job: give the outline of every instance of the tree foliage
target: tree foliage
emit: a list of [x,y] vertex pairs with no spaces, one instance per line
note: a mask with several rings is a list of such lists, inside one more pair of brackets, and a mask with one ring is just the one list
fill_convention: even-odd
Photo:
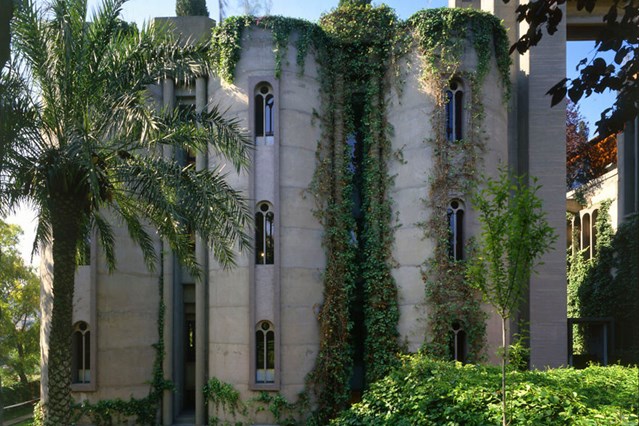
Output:
[[[549,90],[548,94],[552,95],[552,105],[558,104],[566,95],[574,102],[578,102],[582,97],[611,90],[616,92],[617,96],[613,105],[602,112],[600,119],[597,123],[599,136],[606,136],[623,130],[625,123],[637,117],[639,110],[639,49],[639,5],[636,0],[612,0],[609,8],[603,19],[603,25],[595,40],[595,52],[592,58],[583,58],[577,67],[581,75],[574,79],[564,78]],[[527,22],[529,28],[511,48],[511,52],[515,50],[522,54],[533,46],[537,45],[542,38],[544,31],[550,36],[556,32],[563,17],[563,7],[558,7],[567,4],[566,0],[543,0],[519,4],[516,10],[518,22]],[[576,0],[576,10],[592,13],[598,0]],[[613,61],[608,61],[598,55],[609,51],[614,54]]]
[[[639,269],[639,215],[635,215],[623,223],[615,233],[610,222],[609,208],[611,204],[610,200],[605,200],[599,207],[595,227],[596,238],[593,257],[586,258],[585,252],[589,247],[583,250],[573,249],[568,262],[568,317],[578,318],[599,317],[614,318],[615,335],[614,360],[629,363],[639,363],[639,291],[636,279]],[[587,327],[581,327],[576,336],[586,353],[590,351]],[[577,245],[577,237],[579,230],[574,228],[573,245]]]
[[29,267],[25,265],[17,249],[18,238],[21,233],[20,228],[15,225],[9,225],[0,219],[0,367],[0,373],[3,385],[7,386],[18,381],[25,386],[39,371],[39,328],[40,324],[39,309],[39,280],[35,272]]
[[176,16],[204,16],[208,17],[209,15],[205,0],[176,0]]
[[605,137],[597,137],[591,140],[588,139],[588,128],[576,104],[569,102],[566,113],[566,181],[568,190],[574,189],[591,182],[605,174],[610,164],[617,164],[617,138],[615,134]]
[[[456,425],[477,426],[496,425],[500,422],[499,396],[494,390],[500,379],[499,370],[494,367],[432,360],[422,353],[402,357],[402,364],[383,379],[373,384],[363,397],[361,402],[354,404],[330,425],[368,426],[373,425]],[[512,425],[559,426],[577,426],[596,425],[635,426],[638,420],[637,413],[638,405],[637,394],[639,373],[637,367],[612,366],[608,367],[591,366],[583,370],[565,368],[509,372],[509,379],[513,390]]]
[[475,245],[473,255],[468,263],[467,275],[471,285],[480,290],[487,302],[493,306],[502,320],[502,425],[507,426],[506,399],[506,365],[508,361],[508,348],[506,344],[506,322],[519,308],[538,258],[548,251],[556,238],[554,231],[547,222],[541,200],[536,194],[539,188],[533,179],[528,185],[522,176],[513,176],[508,169],[502,168],[497,179],[485,178],[485,187],[477,192],[471,201],[478,212],[481,229]]
[[151,25],[139,31],[123,29],[119,17],[124,0],[108,0],[88,19],[86,0],[56,0],[42,8],[27,0],[17,8],[12,30],[16,60],[3,69],[0,82],[0,210],[10,210],[23,201],[29,201],[38,213],[37,245],[50,247],[53,261],[52,303],[48,358],[48,393],[45,408],[46,425],[69,424],[72,314],[76,251],[82,247],[89,232],[94,229],[110,270],[115,267],[115,236],[112,222],[106,216],[118,218],[141,249],[147,267],[155,268],[159,255],[154,240],[156,230],[184,265],[196,276],[200,271],[190,247],[190,229],[207,239],[214,255],[223,265],[233,265],[236,243],[242,249],[250,241],[244,230],[251,218],[241,194],[226,183],[220,167],[212,164],[207,171],[184,167],[169,153],[176,151],[204,152],[211,149],[227,159],[230,166],[238,170],[247,167],[249,142],[236,121],[225,119],[216,107],[197,114],[193,111],[158,111],[151,101],[148,86],[165,77],[187,85],[195,76],[209,74],[204,44],[183,44],[165,29]]

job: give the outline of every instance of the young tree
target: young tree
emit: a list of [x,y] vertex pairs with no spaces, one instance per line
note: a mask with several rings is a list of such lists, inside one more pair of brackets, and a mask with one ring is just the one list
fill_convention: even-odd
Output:
[[205,0],[176,0],[176,16],[204,16],[208,17],[209,15]]
[[507,322],[517,311],[522,301],[532,272],[539,257],[547,252],[557,238],[555,232],[547,223],[540,198],[535,194],[539,188],[534,179],[527,185],[523,176],[513,176],[508,169],[502,168],[497,179],[484,178],[484,188],[478,191],[472,199],[472,203],[479,216],[481,231],[476,240],[472,256],[468,263],[467,276],[471,285],[478,289],[488,303],[492,305],[502,320],[502,425],[507,426],[506,367],[508,360],[508,348],[506,342]]
[[25,265],[17,249],[18,238],[21,233],[20,227],[13,225],[9,225],[0,219],[0,365],[4,366],[0,373],[5,384],[18,381],[26,385],[34,375],[39,372],[39,359],[40,355],[39,346],[39,279],[33,270]]
[[48,357],[48,394],[44,396],[46,425],[70,425],[72,308],[76,255],[91,229],[95,229],[109,268],[115,268],[114,232],[106,214],[119,220],[142,250],[147,266],[153,269],[160,254],[156,252],[151,227],[164,239],[186,267],[197,276],[200,272],[190,245],[190,229],[207,239],[214,255],[222,264],[233,265],[236,242],[243,249],[249,242],[245,229],[251,218],[241,194],[227,185],[219,166],[200,171],[183,167],[171,157],[161,155],[164,147],[201,152],[211,149],[229,162],[227,168],[243,169],[248,163],[249,140],[241,131],[236,121],[224,119],[216,108],[204,113],[156,111],[146,87],[165,77],[184,83],[208,72],[205,46],[197,44],[184,45],[169,32],[151,25],[139,31],[123,29],[119,17],[124,0],[105,0],[92,17],[87,18],[87,0],[54,0],[43,7],[26,0],[16,8],[12,31],[15,60],[0,73],[0,208],[4,213],[25,200],[38,211],[37,244],[50,246],[53,262],[52,303]]

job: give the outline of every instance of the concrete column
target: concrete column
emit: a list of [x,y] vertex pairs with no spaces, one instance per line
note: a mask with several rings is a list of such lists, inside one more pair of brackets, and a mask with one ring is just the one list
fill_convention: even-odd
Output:
[[[169,244],[162,243],[164,271],[162,271],[164,279],[164,302],[165,306],[164,331],[165,356],[163,368],[165,378],[172,381],[174,379],[173,370],[173,355],[174,351],[173,330],[174,294],[174,267],[173,254],[168,245]],[[172,426],[174,416],[172,391],[166,390],[163,395],[162,408],[162,413],[163,425]],[[169,109],[173,109],[175,104],[175,92],[174,81],[171,79],[165,79],[162,84],[163,88],[163,108]],[[165,146],[163,149],[163,154],[166,159],[172,159],[174,155],[172,147]]]
[[[206,349],[207,345],[206,338],[208,334],[207,326],[208,322],[207,305],[208,249],[207,240],[196,234],[196,261],[200,266],[202,273],[195,281],[195,309],[196,313],[195,336],[196,347],[195,364],[195,424],[206,424],[205,402],[202,390],[208,377],[206,369],[207,353]],[[206,78],[199,76],[196,80],[195,107],[198,113],[205,110],[207,98],[206,88],[207,84]],[[196,170],[207,170],[208,150],[196,153]]]
[[[520,124],[520,148],[527,144],[527,163],[528,173],[537,178],[540,189],[536,194],[542,199],[548,222],[559,236],[554,246],[541,260],[544,265],[538,268],[539,273],[531,277],[529,295],[530,345],[531,352],[530,361],[532,368],[556,367],[567,364],[566,256],[564,246],[566,240],[565,211],[565,101],[550,108],[550,97],[545,93],[566,74],[566,25],[563,19],[556,33],[550,36],[545,33],[539,45],[532,48],[521,60],[522,86],[527,82],[526,87],[520,87],[518,103],[526,113],[526,121]],[[526,155],[521,149],[520,155]]]

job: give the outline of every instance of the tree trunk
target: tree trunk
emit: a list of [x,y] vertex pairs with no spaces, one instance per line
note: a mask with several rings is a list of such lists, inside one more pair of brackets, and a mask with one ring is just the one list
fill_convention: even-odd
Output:
[[503,348],[501,364],[502,372],[502,426],[508,426],[507,417],[507,408],[506,403],[507,399],[506,394],[506,366],[508,354],[508,348],[506,344],[506,318],[502,318],[502,348]]
[[48,402],[45,408],[45,426],[64,425],[70,424],[71,399],[71,366],[72,320],[76,246],[78,238],[80,213],[78,209],[80,203],[73,197],[52,195],[50,205],[52,240],[53,280],[53,299],[48,354]]

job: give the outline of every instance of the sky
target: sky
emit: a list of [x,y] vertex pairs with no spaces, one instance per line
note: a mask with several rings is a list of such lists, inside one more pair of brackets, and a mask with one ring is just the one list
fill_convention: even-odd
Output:
[[[286,16],[305,19],[316,22],[322,14],[327,13],[336,8],[339,0],[272,0],[270,14]],[[175,0],[129,0],[124,5],[122,12],[123,19],[127,21],[135,21],[139,26],[154,17],[175,16]],[[21,239],[20,250],[26,261],[35,265],[39,263],[39,257],[31,258],[31,252],[35,231],[36,222],[34,213],[28,206],[24,206],[6,219],[10,223],[18,223],[22,228],[24,233]],[[579,102],[580,111],[588,123],[590,130],[590,135],[593,136],[595,127],[594,123],[598,121],[601,110],[611,105],[614,97],[610,94],[601,96],[592,96]],[[386,4],[393,8],[401,19],[406,19],[419,10],[426,8],[443,7],[447,5],[447,0],[386,0]],[[594,47],[594,42],[569,42],[567,48],[567,76],[572,78],[576,75],[575,66],[583,58],[591,54]],[[218,0],[207,0],[206,2],[210,17],[217,20],[219,15]],[[238,0],[226,0],[227,5],[227,16],[237,15],[242,13],[238,5]],[[88,0],[89,17],[102,0]],[[374,5],[382,3],[379,1],[373,1]]]

